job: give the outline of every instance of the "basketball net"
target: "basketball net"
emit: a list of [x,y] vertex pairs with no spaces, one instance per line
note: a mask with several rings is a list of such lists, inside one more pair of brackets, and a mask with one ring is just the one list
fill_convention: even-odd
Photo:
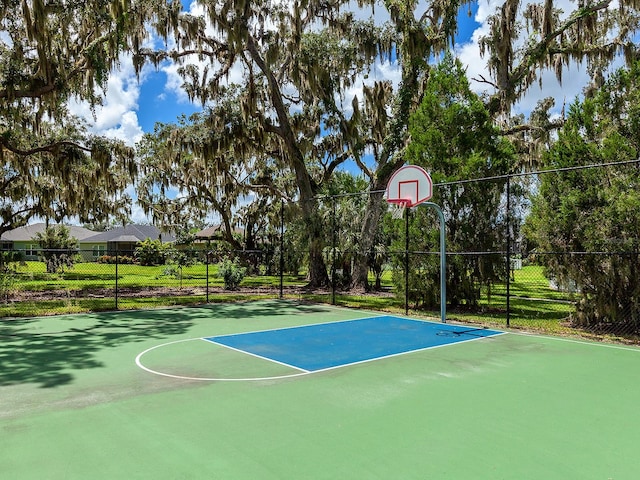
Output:
[[408,202],[404,201],[390,201],[389,204],[391,215],[393,219],[402,219]]

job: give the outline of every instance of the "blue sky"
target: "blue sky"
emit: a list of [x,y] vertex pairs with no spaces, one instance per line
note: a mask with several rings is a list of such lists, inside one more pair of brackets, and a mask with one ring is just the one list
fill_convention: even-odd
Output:
[[182,115],[189,115],[201,110],[200,105],[193,104],[186,99],[177,95],[175,91],[166,89],[167,78],[167,74],[162,71],[150,73],[141,90],[138,102],[138,118],[140,126],[144,132],[152,132],[156,123],[175,123],[178,118]]
[[[164,65],[157,71],[152,67],[147,67],[139,83],[135,78],[134,72],[125,59],[120,71],[114,73],[107,92],[105,107],[98,112],[98,121],[93,121],[89,112],[83,107],[78,108],[94,127],[96,133],[104,133],[121,138],[130,143],[134,143],[143,132],[151,132],[156,122],[173,123],[182,114],[188,115],[200,109],[200,105],[191,103],[180,90],[175,66]],[[480,36],[488,30],[486,19],[502,2],[498,0],[483,0],[471,4],[472,15],[468,16],[469,7],[462,7],[459,16],[459,34],[457,40],[456,53],[468,66],[469,76],[487,75],[485,66],[486,60],[481,58],[477,43]],[[586,73],[577,70],[574,77],[566,80],[563,86],[559,86],[552,73],[545,74],[543,82],[544,89],[532,88],[529,99],[522,102],[521,109],[526,112],[531,109],[540,97],[548,95],[567,97],[570,102],[580,89],[572,88],[573,84],[583,86]],[[482,91],[486,86],[475,83],[476,90]],[[187,9],[191,8],[191,4],[184,0]],[[557,3],[569,3],[569,0]]]
[[[156,122],[175,123],[181,115],[188,115],[201,109],[200,105],[191,103],[181,89],[176,66],[166,63],[157,70],[150,66],[146,67],[138,81],[130,61],[124,59],[119,70],[113,73],[109,80],[103,106],[97,109],[94,117],[86,104],[70,104],[71,111],[85,118],[93,132],[122,140],[131,145],[135,144],[145,132],[152,132]],[[478,43],[479,38],[488,31],[487,18],[504,2],[500,0],[482,0],[471,5],[471,18],[467,15],[468,7],[462,7],[459,16],[459,33],[455,50],[456,54],[466,66],[470,78],[480,75],[489,76],[486,70],[486,59],[481,58]],[[559,112],[563,99],[571,102],[588,80],[585,72],[576,66],[570,76],[566,74],[563,86],[559,85],[552,73],[543,74],[543,88],[534,86],[527,97],[515,108],[525,113],[531,110],[541,97],[552,96],[558,99],[556,107]],[[398,72],[394,65],[378,65],[374,78],[385,77],[395,82],[399,81]],[[138,208],[134,207],[132,221],[143,222],[147,219]],[[576,6],[568,0],[556,1],[556,7],[560,8],[564,5],[569,13]],[[481,93],[486,85],[472,83],[472,88]],[[196,4],[186,3],[190,0],[183,0],[187,10],[195,8]]]

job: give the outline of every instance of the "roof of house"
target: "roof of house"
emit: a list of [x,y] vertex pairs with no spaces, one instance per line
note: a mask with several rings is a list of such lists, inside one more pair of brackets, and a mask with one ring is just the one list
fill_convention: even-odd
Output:
[[171,242],[175,241],[175,235],[170,232],[162,232],[156,227],[152,225],[137,225],[131,224],[123,227],[119,227],[103,232],[95,234],[84,241],[94,243],[106,242],[133,243],[139,241],[143,241],[147,239],[156,240],[160,240],[164,242]]
[[[196,233],[195,236],[198,239],[208,239],[222,236],[224,233],[222,225],[215,225],[204,229]],[[233,231],[235,233],[242,234],[243,230],[239,228],[234,228]]]
[[[21,242],[26,241],[30,241],[39,233],[43,233],[46,229],[46,223],[36,223],[33,224],[17,228],[13,230],[3,233],[0,238],[3,241]],[[71,237],[75,238],[79,241],[83,241],[97,233],[93,231],[80,226],[67,226]],[[50,226],[56,226],[54,225],[50,224]]]
[[212,226],[204,229],[196,233],[195,236],[197,238],[209,238],[215,236],[220,235],[221,227],[220,225],[215,225],[217,226]]
[[[143,241],[149,238],[153,240],[159,239],[164,242],[171,242],[175,241],[175,236],[172,232],[166,233],[161,232],[158,228],[152,225],[132,225],[134,224],[123,227],[118,227],[108,231],[102,232],[97,232],[78,226],[66,226],[69,228],[70,236],[75,238],[81,243],[104,243],[108,242],[127,243],[135,243],[139,241]],[[16,242],[26,242],[31,241],[36,234],[44,232],[46,228],[46,223],[37,223],[15,229],[4,233],[0,238],[3,241]]]

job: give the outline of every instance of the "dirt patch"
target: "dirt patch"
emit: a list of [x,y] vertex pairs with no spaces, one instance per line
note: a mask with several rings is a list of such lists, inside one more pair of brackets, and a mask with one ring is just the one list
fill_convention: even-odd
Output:
[[[36,302],[62,300],[87,299],[106,299],[115,298],[116,294],[115,288],[100,288],[96,289],[57,289],[33,291],[21,290],[12,292],[8,297],[8,302]],[[204,287],[118,287],[118,298],[184,297],[201,296],[206,296],[208,290]],[[241,287],[236,290],[226,290],[221,287],[210,287],[208,289],[209,295],[254,295],[277,296],[280,292],[280,287]],[[286,295],[298,295],[302,297],[306,295],[332,295],[331,289],[311,289],[301,286],[285,287],[282,292]],[[336,295],[354,295],[358,297],[394,297],[391,292],[361,292],[336,291]]]
[[[9,301],[14,302],[20,302],[75,299],[90,298],[115,298],[116,294],[115,289],[111,288],[103,288],[99,289],[93,289],[71,290],[59,289],[40,291],[16,291],[9,295]],[[207,292],[205,288],[199,287],[145,287],[141,288],[118,288],[118,297],[125,298],[137,298],[183,296],[204,296]],[[209,295],[238,293],[245,294],[277,294],[280,290],[271,288],[249,288],[232,291],[217,287],[209,287]]]

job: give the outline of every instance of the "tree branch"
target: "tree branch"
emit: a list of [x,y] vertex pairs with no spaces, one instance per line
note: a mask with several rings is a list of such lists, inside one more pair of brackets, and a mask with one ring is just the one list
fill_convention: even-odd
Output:
[[534,131],[543,132],[549,131],[563,126],[565,120],[561,119],[556,121],[552,122],[544,126],[538,126],[529,124],[525,124],[517,125],[513,127],[505,129],[500,130],[500,135],[506,136]]
[[70,141],[63,141],[57,142],[44,146],[24,150],[9,144],[0,136],[0,147],[4,148],[9,151],[17,155],[24,156],[28,156],[40,153],[54,153],[59,148],[63,146],[67,146],[79,149],[91,154],[91,149]]

